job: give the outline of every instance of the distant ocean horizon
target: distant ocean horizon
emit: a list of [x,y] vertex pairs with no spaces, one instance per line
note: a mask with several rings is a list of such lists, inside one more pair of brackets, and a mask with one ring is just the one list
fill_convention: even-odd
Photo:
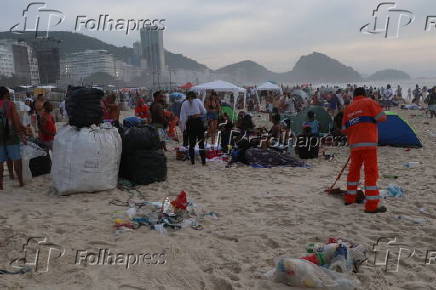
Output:
[[[374,87],[380,88],[381,87],[386,87],[389,83],[395,90],[399,84],[402,89],[403,97],[406,93],[406,96],[409,88],[413,91],[418,83],[420,88],[425,87],[429,88],[433,88],[436,84],[436,79],[424,78],[426,79],[420,78],[405,80],[400,80],[394,81],[396,80],[384,81],[360,81],[340,83],[340,82],[336,83],[324,82],[311,82],[313,86],[317,87],[326,86],[332,87],[336,86],[341,88],[345,87],[349,84],[361,86]],[[296,83],[285,84],[291,86],[297,85]]]

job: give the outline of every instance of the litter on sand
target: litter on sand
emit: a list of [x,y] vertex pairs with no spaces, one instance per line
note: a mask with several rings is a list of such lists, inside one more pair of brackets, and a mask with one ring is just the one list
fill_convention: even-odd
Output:
[[352,276],[352,272],[358,272],[361,264],[367,260],[366,255],[367,249],[362,245],[339,239],[332,238],[325,244],[309,244],[303,257],[299,258],[280,257],[275,260],[276,267],[266,274],[276,282],[285,284],[292,287],[317,288],[342,290],[355,289],[360,286],[360,281]]
[[128,206],[128,210],[115,212],[113,218],[115,231],[118,233],[134,230],[144,226],[157,231],[163,234],[169,229],[178,230],[189,227],[195,230],[199,230],[203,229],[202,223],[205,218],[218,219],[218,214],[214,212],[208,212],[201,206],[192,201],[188,201],[186,192],[182,191],[172,202],[168,196],[161,202],[137,201],[130,200],[126,203],[116,201],[110,202],[114,205],[123,206]]

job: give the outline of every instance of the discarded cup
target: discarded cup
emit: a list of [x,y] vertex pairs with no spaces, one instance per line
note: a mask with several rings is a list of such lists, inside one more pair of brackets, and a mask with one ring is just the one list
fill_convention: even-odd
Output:
[[404,167],[407,168],[415,168],[419,166],[421,164],[418,162],[408,162],[404,164]]

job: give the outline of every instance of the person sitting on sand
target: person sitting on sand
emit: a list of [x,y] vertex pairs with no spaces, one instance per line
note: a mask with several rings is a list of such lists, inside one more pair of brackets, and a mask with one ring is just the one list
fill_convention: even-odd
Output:
[[318,158],[319,152],[319,139],[312,133],[312,129],[310,126],[306,125],[303,127],[303,131],[302,134],[298,135],[295,149],[295,153],[302,159],[314,159]]
[[116,102],[116,95],[114,94],[110,94],[103,99],[103,106],[104,120],[111,122],[115,127],[119,127],[120,107]]
[[319,136],[320,127],[319,123],[315,118],[315,114],[313,111],[309,111],[307,114],[307,120],[304,124],[304,126],[309,126],[311,129],[312,134],[316,136]]
[[9,90],[5,87],[0,87],[0,143],[1,141],[0,150],[0,160],[1,164],[0,173],[0,190],[3,190],[3,162],[12,161],[13,167],[18,178],[19,184],[20,187],[24,186],[23,176],[20,147],[20,141],[25,142],[25,127],[21,124],[19,116],[14,103],[9,100]]
[[232,132],[234,125],[227,114],[228,113],[224,113],[220,119],[219,122],[219,127],[221,134],[221,145],[222,151],[227,152],[228,152],[228,146],[230,145],[234,146],[233,145],[230,139],[232,136]]
[[241,136],[243,136],[247,137],[252,134],[254,129],[255,129],[255,125],[253,122],[250,114],[246,114],[242,110],[238,116],[238,121],[236,126],[240,131]]
[[52,114],[53,108],[52,104],[48,101],[47,100],[44,104],[43,108],[38,125],[39,133],[39,138],[41,142],[42,143],[47,146],[48,149],[51,150],[53,149],[53,144],[54,138],[56,134],[56,127],[55,120]]

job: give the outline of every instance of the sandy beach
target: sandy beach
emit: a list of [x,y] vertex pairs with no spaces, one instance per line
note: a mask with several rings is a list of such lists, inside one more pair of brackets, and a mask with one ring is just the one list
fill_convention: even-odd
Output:
[[[113,213],[127,209],[109,204],[114,199],[126,201],[133,195],[119,189],[91,194],[78,194],[67,197],[59,197],[50,190],[51,176],[36,177],[31,184],[19,189],[5,174],[5,190],[0,193],[0,269],[12,269],[9,262],[25,256],[23,247],[30,237],[46,237],[48,242],[59,246],[65,251],[62,257],[50,259],[47,272],[33,272],[20,275],[0,275],[0,289],[226,289],[295,289],[271,281],[264,275],[274,267],[274,259],[284,255],[297,258],[304,254],[307,243],[324,242],[330,237],[339,237],[365,245],[369,250],[369,261],[363,265],[356,276],[361,282],[361,289],[436,289],[434,279],[436,260],[426,266],[427,251],[436,249],[436,137],[432,137],[428,131],[435,133],[435,120],[426,119],[423,112],[400,111],[401,115],[414,126],[424,145],[423,149],[379,148],[380,174],[398,175],[398,180],[380,178],[379,187],[385,188],[392,183],[400,186],[407,191],[404,197],[387,199],[383,202],[388,208],[387,214],[373,215],[364,214],[363,205],[344,206],[342,200],[326,194],[324,190],[329,187],[348,157],[348,148],[326,148],[327,153],[336,153],[333,162],[321,159],[309,162],[311,169],[297,168],[260,169],[242,166],[226,168],[224,163],[211,162],[205,167],[175,160],[174,143],[170,144],[171,151],[167,153],[169,170],[167,182],[140,187],[141,195],[132,197],[152,201],[161,201],[169,195],[172,199],[182,190],[186,191],[189,199],[201,205],[209,212],[217,213],[218,218],[205,218],[202,231],[187,228],[177,231],[169,230],[165,235],[144,227],[115,235],[113,228]],[[106,249],[113,253],[131,254],[152,253],[162,255],[165,264],[131,265],[129,269],[122,265],[87,265],[77,257],[78,251],[97,252],[101,249]],[[397,242],[416,250],[411,259],[406,252],[401,258],[398,272],[386,272],[383,266],[373,266],[374,254],[370,249],[382,237],[397,238]],[[407,169],[403,164],[410,161],[420,162],[419,167]],[[423,219],[420,225],[398,216]],[[340,182],[341,188],[345,188],[345,175]]]

